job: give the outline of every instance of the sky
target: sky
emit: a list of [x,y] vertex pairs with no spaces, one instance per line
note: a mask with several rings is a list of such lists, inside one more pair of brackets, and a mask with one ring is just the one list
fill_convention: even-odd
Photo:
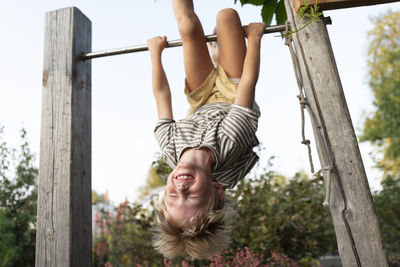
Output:
[[[16,147],[20,144],[19,133],[23,127],[27,130],[30,146],[36,157],[35,164],[39,167],[40,139],[40,128],[44,27],[45,12],[73,6],[80,9],[92,22],[92,51],[144,44],[152,36],[165,35],[170,40],[179,39],[178,31],[169,0],[85,0],[18,0],[2,2],[0,19],[0,124],[5,126],[4,138],[10,146]],[[148,170],[159,149],[152,132],[157,120],[156,108],[151,89],[151,67],[148,52],[130,54],[92,60],[92,187],[99,193],[109,192],[110,199],[117,204],[125,199],[132,201],[137,199],[139,187],[144,185]],[[298,92],[288,49],[281,38],[275,34],[263,36],[260,78],[257,85],[256,100],[262,112],[257,135],[264,148],[261,154],[260,166],[264,166],[271,156],[275,156],[272,169],[290,177],[299,170],[310,171],[306,147],[301,144],[301,130],[299,105],[296,96]],[[389,10],[400,10],[400,2],[375,6],[326,11],[324,16],[330,16],[333,22],[328,29],[345,95],[356,133],[360,134],[364,114],[373,111],[371,91],[368,87],[366,66],[368,42],[367,32],[373,28],[370,18]],[[184,75],[182,48],[165,49],[163,60],[172,93],[174,118],[183,119],[189,107],[183,94]],[[215,16],[220,9],[231,7],[237,10],[244,24],[261,20],[260,7],[235,5],[233,0],[195,0],[195,10],[201,21],[206,34],[212,33],[215,23]],[[374,149],[367,143],[361,143],[360,148],[371,189],[378,190],[380,177],[369,154]],[[318,170],[319,164],[309,120],[307,119],[306,137],[312,141],[314,163]]]

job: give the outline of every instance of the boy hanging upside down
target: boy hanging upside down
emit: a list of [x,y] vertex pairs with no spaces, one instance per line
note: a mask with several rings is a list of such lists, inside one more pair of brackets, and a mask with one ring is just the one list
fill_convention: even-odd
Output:
[[[158,224],[154,242],[155,248],[168,258],[179,256],[189,256],[196,259],[206,259],[222,251],[228,246],[229,240],[227,220],[232,213],[231,202],[224,194],[224,188],[233,188],[252,168],[259,159],[252,149],[259,144],[255,134],[260,113],[254,101],[255,88],[259,73],[260,59],[260,43],[265,27],[265,23],[253,23],[243,29],[238,13],[232,9],[224,9],[218,13],[216,31],[218,39],[217,46],[210,46],[211,58],[200,21],[194,12],[192,0],[172,0],[173,7],[183,45],[184,61],[186,76],[185,92],[190,105],[189,116],[179,121],[173,121],[170,88],[162,65],[161,54],[166,45],[166,37],[156,37],[148,41],[152,64],[152,73],[153,91],[157,105],[159,121],[155,129],[155,134],[161,148],[163,158],[173,169],[168,178],[164,196],[156,207]],[[246,49],[245,36],[249,41]]]

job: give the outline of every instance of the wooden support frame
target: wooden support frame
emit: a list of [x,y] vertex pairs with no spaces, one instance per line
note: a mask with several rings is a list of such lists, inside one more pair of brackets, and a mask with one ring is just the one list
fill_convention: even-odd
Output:
[[40,160],[38,194],[38,212],[36,246],[36,267],[55,266],[79,266],[86,267],[91,265],[92,228],[91,201],[91,62],[80,60],[81,53],[91,50],[91,22],[76,8],[66,8],[46,13],[43,77]]
[[[382,241],[382,236],[373,203],[368,182],[351,119],[344,94],[326,27],[322,21],[311,24],[293,35],[294,44],[299,60],[306,98],[310,104],[312,115],[318,120],[312,124],[320,161],[322,167],[332,164],[331,183],[325,186],[331,186],[330,209],[336,234],[339,252],[343,266],[388,266],[386,255]],[[292,0],[285,0],[288,20],[291,24],[292,29],[299,29],[308,22],[306,18],[299,22]]]
[[[319,10],[327,10],[338,9],[365,6],[382,4],[396,2],[400,1],[398,0],[306,0],[307,4],[313,5],[317,3],[319,7]],[[293,0],[296,12],[298,12],[301,6],[303,6],[303,0]]]
[[[53,11],[46,14],[45,45],[43,79],[42,116],[39,179],[38,212],[36,247],[36,266],[91,266],[92,241],[91,186],[91,60],[81,60],[81,55],[91,50],[91,22],[75,7]],[[315,140],[322,164],[326,163],[323,150],[327,148],[333,164],[331,204],[330,208],[337,238],[339,251],[343,266],[388,266],[381,235],[357,141],[347,106],[326,28],[322,21],[310,25],[294,35],[295,49],[300,56],[300,63],[307,98],[313,110],[321,114],[320,120],[313,124],[314,136],[320,135],[324,138]],[[294,29],[300,28],[293,1],[285,0],[288,19]],[[360,2],[349,0],[335,1],[319,0],[319,2]],[[374,2],[364,0],[361,5]],[[382,0],[378,3],[395,1]],[[302,23],[307,23],[305,18]]]

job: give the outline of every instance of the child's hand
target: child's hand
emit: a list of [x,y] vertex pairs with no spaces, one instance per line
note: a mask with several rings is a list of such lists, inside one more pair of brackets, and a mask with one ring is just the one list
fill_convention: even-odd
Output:
[[261,39],[264,34],[265,26],[266,28],[265,23],[250,23],[249,25],[244,28],[245,34],[248,39],[255,37]]
[[148,49],[151,55],[156,54],[160,55],[163,50],[166,46],[167,44],[166,37],[164,36],[156,36],[158,37],[153,37],[153,38],[148,40],[147,42],[148,46]]

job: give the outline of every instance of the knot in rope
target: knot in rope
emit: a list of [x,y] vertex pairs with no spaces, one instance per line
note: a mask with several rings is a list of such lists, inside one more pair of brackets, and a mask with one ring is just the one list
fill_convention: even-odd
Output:
[[285,38],[285,45],[289,46],[291,44],[292,40],[293,39],[291,34],[290,33],[290,23],[291,22],[287,21],[285,23],[285,32],[284,30],[283,34]]
[[297,98],[298,98],[301,105],[306,106],[304,105],[309,105],[309,103],[307,99],[302,95],[298,95]]
[[306,139],[307,140],[303,140],[301,143],[305,145],[306,145],[310,144],[310,140]]

